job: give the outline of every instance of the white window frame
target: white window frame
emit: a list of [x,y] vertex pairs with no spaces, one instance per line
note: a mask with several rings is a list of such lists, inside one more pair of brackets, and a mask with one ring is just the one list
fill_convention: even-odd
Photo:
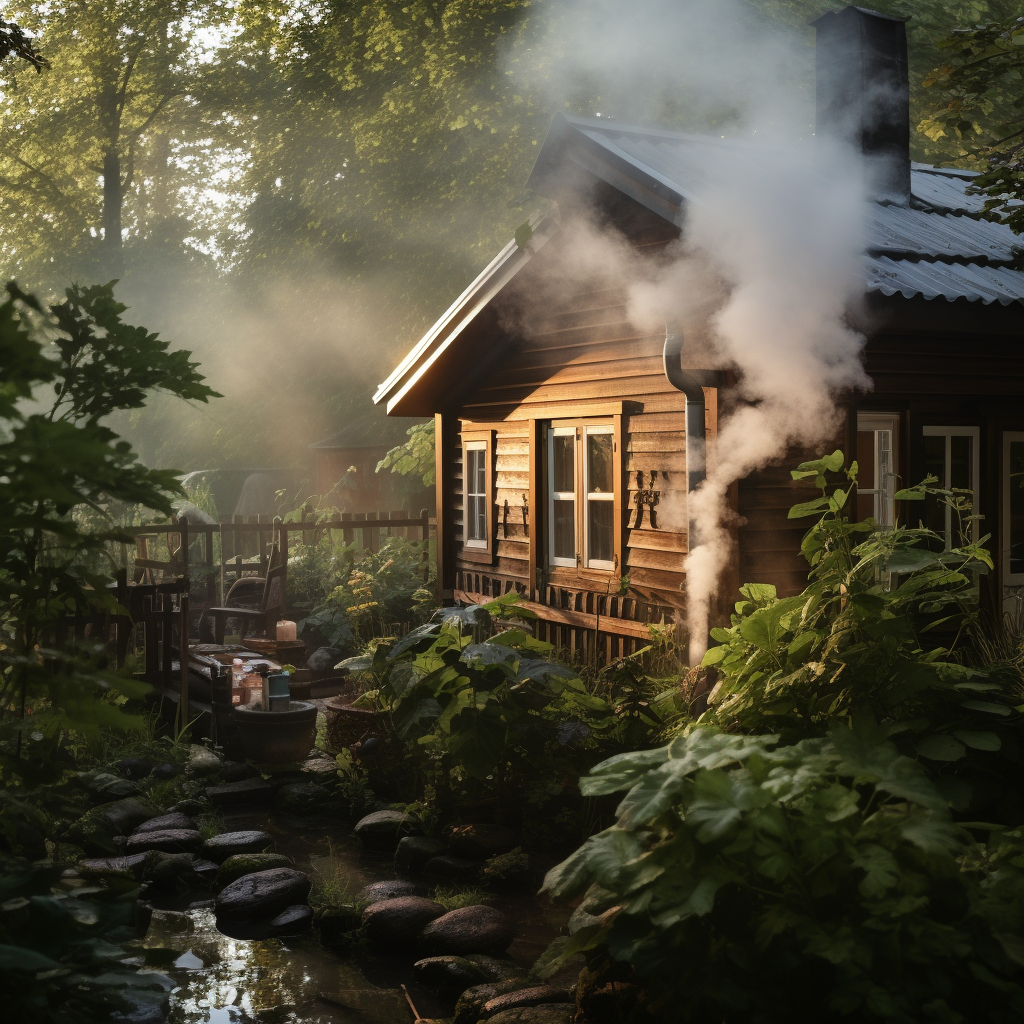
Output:
[[[576,482],[579,477],[579,428],[575,426],[552,426],[547,428],[547,451],[548,535],[548,553],[549,565],[575,567],[579,564],[579,496],[576,489]],[[573,506],[574,541],[577,552],[572,558],[555,556],[554,504],[556,500],[572,500]],[[573,448],[574,458],[573,475],[574,487],[571,492],[555,492],[554,487],[554,440],[555,436],[571,436],[574,440]]]
[[[593,435],[612,435],[614,452],[614,423],[588,425],[584,427],[580,457],[582,461],[583,481],[582,496],[583,500],[582,519],[582,555],[583,565],[588,568],[607,570],[616,569],[613,553],[613,560],[589,559],[589,526],[590,522],[589,507],[591,502],[612,502],[614,507],[615,492],[614,481],[614,453],[612,470],[613,483],[611,492],[590,492],[588,438]],[[613,513],[613,531],[614,529],[614,511]]]
[[[897,464],[899,415],[888,413],[860,413],[857,417],[857,432],[871,431],[875,434],[874,449],[874,477],[869,487],[858,482],[858,495],[873,495],[874,519],[880,528],[891,529],[895,523],[895,506],[894,497],[898,475]],[[883,432],[889,432],[889,467],[887,471],[883,469],[882,461],[879,457],[879,436]]]
[[[465,441],[463,447],[466,454],[464,473],[464,532],[463,543],[466,548],[481,549],[487,550],[489,541],[487,478],[488,469],[487,462],[487,441]],[[481,498],[485,509],[484,522],[484,536],[480,538],[471,538],[471,525],[473,518],[470,514],[470,500],[473,497]],[[470,461],[468,452],[483,452],[484,470],[484,491],[480,493],[472,489],[476,482],[471,479],[475,475],[470,472]]]
[[[971,451],[971,489],[973,493],[973,516],[980,516],[979,486],[980,482],[980,428],[973,426],[923,426],[922,436],[941,436],[946,439],[944,463],[945,469],[945,479],[939,481],[939,487],[950,489],[951,451],[951,438],[964,436],[972,438]],[[945,535],[947,548],[952,545],[952,511],[947,504],[945,510]],[[979,521],[976,517],[972,522],[972,540],[977,541],[979,534]]]
[[1024,586],[1024,573],[1010,573],[1010,544],[1011,540],[1010,507],[1010,483],[1011,479],[1010,448],[1012,442],[1024,443],[1024,431],[1003,431],[1001,503],[1003,524],[1002,531],[1003,575],[1002,582],[1004,586]]

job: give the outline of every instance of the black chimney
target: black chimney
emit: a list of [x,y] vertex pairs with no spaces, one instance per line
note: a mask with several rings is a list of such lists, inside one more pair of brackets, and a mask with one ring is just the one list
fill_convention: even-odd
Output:
[[909,84],[906,29],[905,21],[850,5],[841,11],[826,14],[811,24],[816,28],[816,136],[846,142],[864,154],[865,188],[867,199],[909,206],[910,197],[910,139]]

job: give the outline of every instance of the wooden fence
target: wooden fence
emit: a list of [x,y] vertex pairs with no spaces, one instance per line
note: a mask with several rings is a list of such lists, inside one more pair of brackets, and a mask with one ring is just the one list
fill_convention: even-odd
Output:
[[222,603],[232,583],[246,575],[266,575],[271,545],[276,543],[286,565],[297,542],[309,545],[316,543],[326,534],[341,534],[342,542],[359,550],[378,551],[383,537],[396,536],[422,542],[422,573],[425,581],[429,578],[430,564],[429,542],[436,522],[425,508],[418,516],[406,511],[351,513],[336,513],[329,519],[310,519],[294,522],[263,516],[244,518],[236,515],[217,524],[193,524],[183,518],[173,522],[126,528],[125,532],[136,540],[134,552],[128,544],[123,545],[123,563],[130,577],[138,582],[148,574],[185,577],[185,587],[203,604],[216,605]]

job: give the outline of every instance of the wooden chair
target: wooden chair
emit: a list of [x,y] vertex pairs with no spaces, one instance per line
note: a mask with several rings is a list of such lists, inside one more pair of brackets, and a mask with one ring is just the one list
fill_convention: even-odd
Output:
[[214,619],[214,643],[223,644],[227,620],[233,618],[242,620],[241,639],[245,637],[254,623],[262,629],[264,633],[271,635],[274,626],[285,610],[285,586],[287,567],[275,543],[270,556],[262,597],[259,608],[231,607],[216,607],[206,609],[206,614]]

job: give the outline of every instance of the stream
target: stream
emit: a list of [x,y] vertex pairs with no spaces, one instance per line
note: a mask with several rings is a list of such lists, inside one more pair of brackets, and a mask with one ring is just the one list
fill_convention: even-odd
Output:
[[[212,894],[193,893],[174,899],[154,900],[153,919],[143,945],[181,952],[173,965],[159,968],[179,985],[172,994],[169,1024],[411,1024],[413,1016],[400,986],[405,983],[420,1015],[426,1018],[451,1016],[455,1002],[438,997],[412,980],[413,953],[390,957],[359,950],[337,953],[320,946],[313,934],[298,938],[239,940],[221,934],[215,926]],[[391,855],[365,850],[346,825],[314,823],[265,812],[225,814],[226,831],[261,829],[275,836],[277,851],[291,857],[296,867],[314,878],[334,879],[350,896],[357,896],[365,885],[395,877]],[[514,895],[488,895],[487,902],[507,914],[516,925],[516,936],[508,955],[519,964],[528,968],[561,930],[570,912],[528,892]]]

